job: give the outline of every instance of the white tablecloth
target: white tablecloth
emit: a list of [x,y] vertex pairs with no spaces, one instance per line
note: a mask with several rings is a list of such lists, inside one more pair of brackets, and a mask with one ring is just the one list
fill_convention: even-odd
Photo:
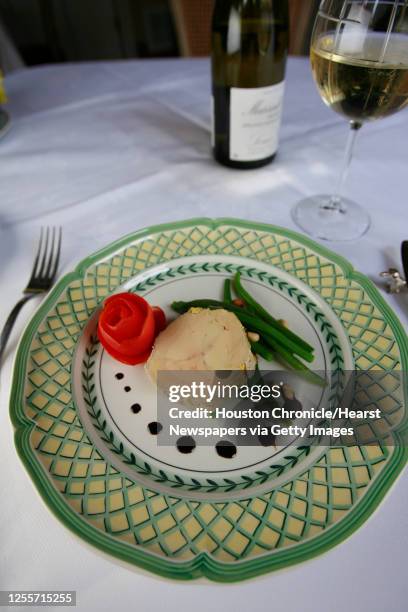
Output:
[[[147,225],[197,216],[230,216],[259,220],[294,228],[289,211],[301,197],[331,189],[340,166],[347,133],[346,123],[323,105],[316,93],[306,59],[290,60],[280,156],[269,168],[248,172],[231,171],[214,164],[209,154],[209,64],[202,60],[139,61],[55,66],[21,71],[7,78],[13,127],[0,142],[0,325],[19,296],[29,273],[39,225],[54,224],[64,226],[62,272],[66,272],[79,259],[124,234]],[[89,612],[115,609],[148,611],[221,609],[225,612],[247,609],[300,612],[401,612],[406,609],[408,546],[408,475],[402,476],[372,519],[346,542],[315,560],[244,584],[228,585],[170,583],[123,566],[90,548],[65,530],[45,507],[16,456],[7,410],[13,353],[25,322],[36,305],[27,305],[12,336],[1,374],[0,417],[0,589],[76,589],[79,609]],[[348,194],[366,206],[374,219],[369,235],[354,243],[330,245],[376,282],[378,273],[391,265],[400,265],[399,248],[401,241],[408,238],[407,186],[408,154],[407,150],[408,115],[406,111],[362,130],[347,188]],[[387,298],[402,320],[407,322],[408,294]]]

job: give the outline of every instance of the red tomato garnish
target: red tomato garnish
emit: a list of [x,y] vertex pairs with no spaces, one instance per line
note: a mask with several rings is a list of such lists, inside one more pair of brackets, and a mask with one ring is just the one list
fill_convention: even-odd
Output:
[[165,329],[167,324],[165,314],[161,308],[157,306],[153,306],[153,313],[155,321],[155,328],[156,336],[162,331]]
[[159,307],[152,308],[143,297],[130,293],[123,293],[114,295],[105,300],[98,324],[98,336],[101,343],[107,352],[117,360],[130,365],[135,365],[147,361],[152,349],[154,341],[159,332],[167,325],[164,314]]

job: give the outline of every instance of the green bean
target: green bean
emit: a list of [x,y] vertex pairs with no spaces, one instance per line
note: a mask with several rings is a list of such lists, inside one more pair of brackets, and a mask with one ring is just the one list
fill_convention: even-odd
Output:
[[281,347],[274,343],[274,352],[263,342],[251,342],[252,351],[256,354],[262,357],[269,362],[276,360],[285,366],[295,370],[304,378],[313,384],[317,384],[320,386],[326,386],[326,380],[320,377],[319,375],[312,371],[295,357]]
[[251,342],[251,348],[253,353],[260,356],[269,362],[274,360],[274,355],[272,351],[266,346],[262,342],[258,341],[260,342]]
[[242,285],[240,272],[237,272],[234,278],[234,287],[237,294],[246,304],[252,312],[276,329],[284,332],[286,336],[298,344],[306,351],[313,352],[314,348],[301,338],[280,323],[260,304],[254,299]]
[[231,281],[230,279],[226,279],[224,283],[224,287],[223,300],[224,302],[229,304],[232,302],[231,287]]
[[272,329],[267,332],[257,329],[256,331],[262,335],[262,339],[267,343],[271,341],[278,344],[278,345],[286,350],[290,353],[294,353],[309,363],[311,363],[315,360],[314,354],[307,351],[286,337],[281,335],[278,330],[272,330]]
[[201,300],[196,300],[188,302],[182,301],[174,301],[171,305],[172,309],[181,314],[188,312],[192,308],[208,308],[213,309],[228,308],[236,308],[232,305],[229,305],[224,302],[222,302],[215,300],[203,299]]
[[[267,361],[270,362],[275,360],[284,366],[297,371],[301,377],[314,384],[316,384],[322,387],[326,386],[326,380],[319,376],[319,375],[312,371],[294,356],[289,353],[282,348],[275,345],[275,349],[274,353],[264,342],[251,342],[252,351],[256,354],[262,357]],[[257,366],[259,368],[258,363]]]
[[288,366],[292,369],[300,373],[300,375],[313,384],[317,384],[320,386],[325,387],[327,383],[326,380],[311,370],[303,363],[283,347],[269,338],[266,340],[266,344],[270,346],[274,351],[274,356],[276,360],[286,366]]

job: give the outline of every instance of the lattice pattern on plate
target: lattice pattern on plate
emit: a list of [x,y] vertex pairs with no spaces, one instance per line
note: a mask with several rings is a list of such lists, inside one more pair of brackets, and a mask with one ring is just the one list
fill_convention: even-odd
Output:
[[328,526],[341,519],[365,491],[371,480],[387,458],[387,450],[376,446],[331,449],[310,469],[296,479],[264,495],[227,503],[212,503],[187,500],[158,493],[143,487],[121,475],[112,465],[107,464],[85,439],[75,442],[36,430],[32,440],[41,454],[41,460],[70,505],[96,527],[126,542],[143,546],[149,550],[169,557],[190,558],[206,550],[221,561],[234,561],[254,557],[269,551],[290,546],[321,533]]
[[[62,495],[62,505],[68,504],[74,511],[66,521],[79,532],[85,523],[114,539],[114,544],[105,545],[111,552],[169,576],[192,577],[203,573],[216,579],[236,579],[259,573],[274,566],[269,556],[320,536],[344,519],[364,497],[387,466],[396,451],[374,446],[362,448],[328,449],[312,468],[294,480],[265,495],[236,502],[216,503],[189,501],[161,494],[125,477],[99,455],[84,432],[71,396],[71,360],[79,334],[101,300],[130,278],[145,269],[176,258],[205,254],[237,255],[272,264],[298,277],[323,296],[340,318],[350,338],[357,368],[402,369],[401,354],[395,332],[396,322],[389,313],[385,316],[381,302],[345,262],[296,235],[266,226],[249,227],[242,223],[191,222],[169,227],[145,236],[130,238],[83,263],[76,275],[71,275],[42,309],[43,319],[33,323],[26,337],[28,355],[20,348],[19,368],[28,356],[24,394],[13,406],[21,420],[27,417],[35,423],[29,441],[29,452],[36,462],[40,461],[51,483]],[[171,562],[163,568],[153,566],[148,559],[150,553],[169,559],[186,560],[199,559],[201,564],[185,570],[173,569]],[[266,559],[265,564],[242,566],[230,573],[214,564],[214,560],[232,563],[257,558]],[[395,402],[393,418],[399,418],[400,405]],[[120,544],[145,552],[132,554]]]

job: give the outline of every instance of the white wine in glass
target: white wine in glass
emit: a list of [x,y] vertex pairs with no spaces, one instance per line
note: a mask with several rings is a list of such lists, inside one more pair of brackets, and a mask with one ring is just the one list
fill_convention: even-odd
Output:
[[323,0],[316,21],[311,46],[311,61],[313,74],[321,97],[327,105],[350,121],[351,130],[343,169],[334,195],[315,196],[299,202],[292,215],[299,226],[313,236],[329,240],[351,240],[362,236],[370,226],[369,214],[357,204],[343,197],[342,193],[351,159],[356,135],[364,123],[389,116],[408,105],[408,0],[349,0],[345,1]]

